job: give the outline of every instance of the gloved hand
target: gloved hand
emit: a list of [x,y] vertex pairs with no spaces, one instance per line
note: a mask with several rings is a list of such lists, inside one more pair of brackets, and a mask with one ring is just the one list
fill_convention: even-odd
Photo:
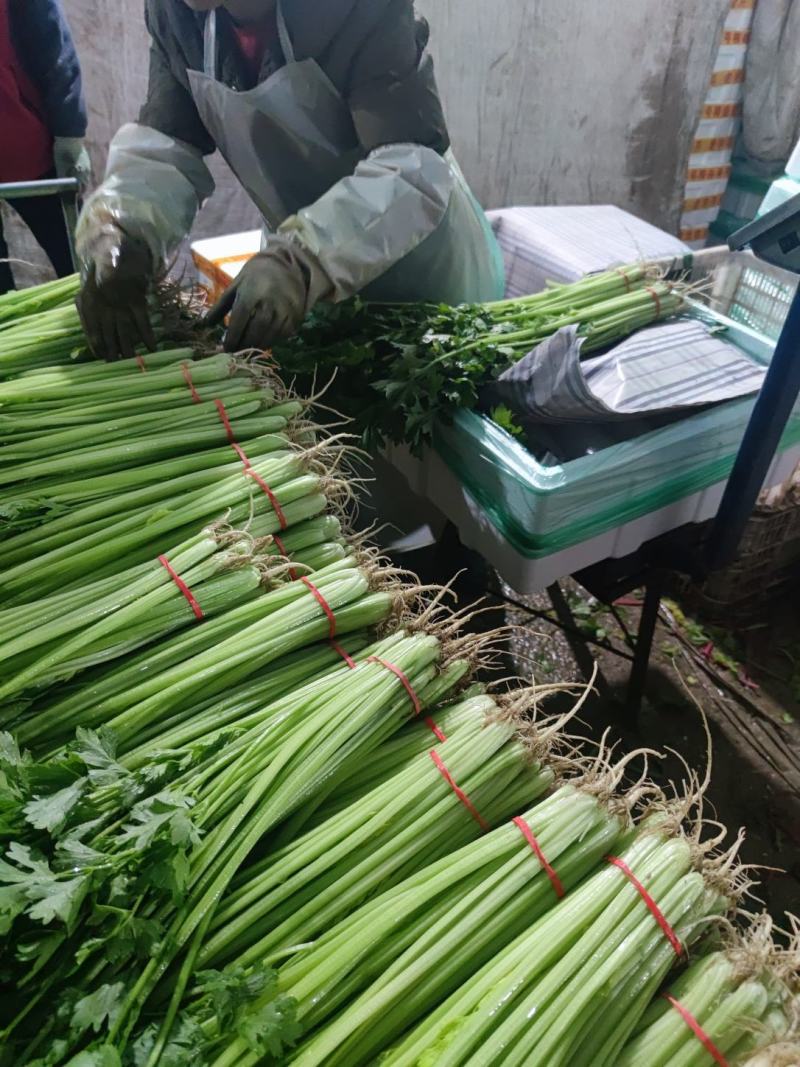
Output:
[[143,343],[151,352],[157,345],[149,318],[147,296],[152,273],[152,255],[144,243],[128,236],[110,221],[94,236],[89,247],[83,250],[85,266],[83,284],[76,302],[83,327],[94,355],[109,360],[134,357],[136,344]]
[[273,238],[265,251],[256,255],[246,263],[237,278],[207,313],[204,321],[211,326],[219,325],[230,311],[230,318],[223,344],[227,352],[249,348],[265,350],[278,340],[292,336],[298,329],[308,311],[331,288],[328,279],[323,280],[316,259],[305,249],[296,243]]
[[54,159],[56,172],[58,177],[73,177],[78,179],[82,191],[88,188],[91,182],[92,174],[91,161],[83,139],[72,137],[55,137],[54,142]]

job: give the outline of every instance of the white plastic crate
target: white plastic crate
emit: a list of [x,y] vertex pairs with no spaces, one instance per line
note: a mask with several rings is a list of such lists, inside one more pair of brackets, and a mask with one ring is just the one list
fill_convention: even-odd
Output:
[[[761,261],[750,253],[711,249],[695,257],[694,277],[699,272],[707,273],[712,285],[707,299],[714,310],[773,340],[779,336],[798,283],[797,275]],[[718,258],[712,259],[711,253]]]
[[666,272],[680,274],[702,289],[702,301],[721,317],[746,327],[770,341],[775,341],[780,333],[798,284],[797,275],[762,261],[748,251],[731,252],[725,245],[696,251],[689,262],[684,257],[656,260],[655,265]]

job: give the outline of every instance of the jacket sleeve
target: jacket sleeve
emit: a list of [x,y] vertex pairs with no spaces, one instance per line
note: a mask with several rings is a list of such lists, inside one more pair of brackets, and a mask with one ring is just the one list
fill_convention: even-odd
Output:
[[427,22],[416,19],[411,0],[390,0],[356,54],[351,72],[347,96],[349,106],[360,141],[367,153],[383,145],[407,142],[419,144],[443,154],[449,147],[450,142],[430,55],[426,50],[429,34]]
[[306,249],[319,272],[314,288],[327,299],[342,300],[366,287],[424,242],[442,224],[459,180],[447,153],[449,138],[433,74],[432,62],[426,51],[427,25],[415,21],[412,0],[392,0],[374,7],[373,25],[355,54],[346,97],[359,140],[367,157],[357,165],[352,176],[344,177],[315,202],[289,218],[278,228],[279,239],[299,242]]
[[81,70],[71,34],[59,0],[11,0],[11,22],[15,48],[27,72],[41,92],[49,130],[56,137],[84,137],[87,129],[87,113],[82,88]]
[[[163,5],[156,0],[148,0],[145,16],[151,39],[149,78],[147,97],[139,116],[139,123],[192,146],[205,155],[213,153],[215,145],[200,117],[186,81],[178,76],[175,64],[181,64],[183,52],[176,41]],[[181,73],[186,74],[185,64]]]
[[92,258],[96,238],[112,227],[144,243],[150,251],[154,272],[166,262],[190,230],[197,212],[206,198],[213,193],[214,183],[199,149],[150,127],[139,124],[127,124],[112,138],[104,181],[85,203],[76,229],[76,248],[83,265],[87,267]]
[[84,204],[76,233],[76,247],[84,269],[91,263],[98,237],[115,228],[144,243],[150,251],[154,271],[166,262],[190,229],[199,208],[214,191],[214,183],[203,157],[215,148],[199,116],[187,86],[180,79],[170,61],[180,62],[183,54],[173,37],[163,2],[148,0],[146,11],[147,24],[151,34],[150,82],[147,100],[138,122],[122,126],[111,142],[104,182]]

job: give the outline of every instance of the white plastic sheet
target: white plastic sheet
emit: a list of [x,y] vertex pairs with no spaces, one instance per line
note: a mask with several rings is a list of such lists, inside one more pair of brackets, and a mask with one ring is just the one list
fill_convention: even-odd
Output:
[[560,207],[511,207],[489,212],[489,218],[503,253],[506,272],[506,296],[513,297],[540,292],[550,282],[572,282],[588,274],[603,271],[610,267],[645,259],[676,258],[689,253],[689,248],[677,238],[613,205],[577,205]]
[[581,360],[582,341],[575,326],[563,327],[506,371],[487,390],[490,400],[507,404],[516,413],[546,422],[608,422],[708,405],[755,393],[760,389],[766,370],[697,319],[686,317],[641,330],[601,355]]

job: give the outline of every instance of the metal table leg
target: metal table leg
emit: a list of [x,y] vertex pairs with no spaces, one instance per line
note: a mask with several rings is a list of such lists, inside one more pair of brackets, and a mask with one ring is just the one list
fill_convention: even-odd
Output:
[[664,572],[656,570],[647,582],[644,602],[637,635],[634,657],[626,694],[626,711],[633,720],[638,716],[645,693],[653,642],[665,580]]

